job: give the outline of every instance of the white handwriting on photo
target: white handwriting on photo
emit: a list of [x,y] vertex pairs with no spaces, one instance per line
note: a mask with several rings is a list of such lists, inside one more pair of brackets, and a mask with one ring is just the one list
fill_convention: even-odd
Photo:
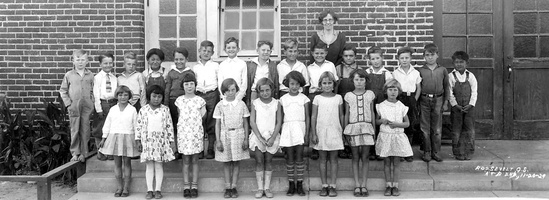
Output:
[[475,166],[475,171],[483,171],[485,176],[502,177],[508,177],[506,178],[517,180],[521,178],[536,179],[545,179],[546,175],[545,173],[540,173],[530,172],[528,168],[526,167],[507,167],[487,166]]

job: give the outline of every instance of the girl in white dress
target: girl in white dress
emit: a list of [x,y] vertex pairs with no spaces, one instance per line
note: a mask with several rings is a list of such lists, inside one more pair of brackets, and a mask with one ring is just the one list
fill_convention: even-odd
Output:
[[[174,160],[174,150],[175,148],[173,127],[170,112],[168,107],[162,104],[164,96],[164,91],[160,85],[151,85],[147,90],[146,96],[148,104],[140,109],[137,120],[136,137],[135,139],[139,150],[141,153],[141,163],[146,162],[146,170],[145,174],[147,189],[146,199],[157,198],[157,199],[162,198],[161,189],[163,178],[163,162],[168,162]],[[153,190],[153,179],[157,180],[155,190]]]
[[270,185],[272,174],[272,160],[273,156],[279,149],[280,132],[282,121],[282,110],[279,101],[273,98],[274,82],[267,78],[262,78],[257,82],[256,89],[258,96],[260,97],[252,101],[250,119],[250,123],[253,133],[249,135],[250,149],[254,151],[256,162],[256,177],[258,184],[258,190],[254,197],[260,198],[264,195],[269,198],[273,198],[273,194],[270,190]]
[[378,113],[376,124],[380,125],[380,132],[376,144],[376,151],[378,155],[384,159],[384,168],[386,184],[385,196],[399,196],[398,182],[400,173],[400,157],[406,157],[414,155],[407,137],[404,132],[404,128],[409,127],[409,120],[407,116],[408,108],[404,104],[397,100],[398,95],[402,92],[400,84],[397,80],[393,79],[384,85],[384,92],[387,96],[387,99],[381,103],[376,105],[377,115]]
[[310,117],[309,105],[310,99],[299,90],[306,84],[304,76],[299,71],[291,71],[286,76],[283,82],[284,85],[289,88],[289,92],[280,98],[280,103],[282,104],[283,116],[283,122],[281,134],[280,145],[286,153],[286,168],[289,184],[287,195],[292,196],[295,192],[302,196],[306,195],[303,189],[303,176],[305,169],[305,163],[303,159],[303,153],[304,145],[308,144]]
[[[195,95],[196,89],[196,78],[193,72],[189,72],[184,75],[182,79],[181,86],[186,93],[176,99],[175,104],[178,108],[179,118],[177,126],[178,134],[177,136],[178,152],[183,155],[183,188],[184,186],[183,195],[187,198],[196,198],[198,195],[198,171],[199,173],[198,160],[199,154],[204,150],[203,145],[204,129],[202,124],[202,120],[206,113],[206,101],[201,97]],[[192,182],[189,182],[189,168],[192,164]]]
[[132,171],[131,164],[131,157],[139,156],[139,153],[135,143],[135,134],[134,130],[137,124],[137,113],[135,108],[128,103],[132,96],[132,92],[127,86],[121,85],[116,90],[115,94],[118,100],[118,105],[111,107],[102,130],[103,131],[102,140],[99,145],[99,151],[104,154],[113,156],[115,165],[114,171],[117,184],[117,188],[114,197],[125,197],[129,196],[129,189]]
[[[345,122],[345,127],[344,134],[351,147],[352,153],[352,167],[355,184],[354,197],[369,196],[369,193],[366,187],[367,183],[369,163],[369,151],[372,145],[374,145],[374,135],[375,115],[373,111],[375,95],[373,91],[369,90],[366,90],[367,84],[369,82],[368,75],[363,69],[358,69],[351,72],[350,76],[354,85],[354,90],[345,94],[344,98],[346,107]],[[359,163],[362,158],[362,183],[359,182]]]
[[[319,195],[333,197],[337,196],[336,185],[338,166],[338,151],[343,149],[342,127],[344,122],[343,103],[342,97],[333,92],[335,85],[335,76],[330,72],[323,72],[320,77],[318,87],[322,89],[322,93],[314,98],[313,103],[311,122],[311,131],[313,148],[319,151],[320,176],[322,183],[322,189]],[[331,179],[329,185],[327,179],[327,159],[329,155],[331,167]]]

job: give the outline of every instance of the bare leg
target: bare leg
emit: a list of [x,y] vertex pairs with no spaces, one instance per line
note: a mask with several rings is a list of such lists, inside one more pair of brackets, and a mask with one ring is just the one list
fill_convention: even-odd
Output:
[[371,146],[362,146],[362,156],[361,154],[362,162],[362,187],[367,187],[367,183],[369,167],[369,161],[368,156],[371,148],[369,147]]
[[232,164],[233,168],[232,179],[232,188],[236,188],[237,183],[239,175],[239,161],[233,161]]
[[122,158],[119,156],[113,156],[114,158],[115,167],[114,168],[115,177],[117,180],[117,191],[121,191],[123,187],[122,176]]
[[400,158],[398,157],[394,157],[393,162],[393,182],[397,182],[399,181],[400,171],[400,167],[399,169],[400,163]]
[[331,183],[334,187],[336,184],[337,179],[338,165],[338,151],[329,151],[330,156],[331,170]]
[[189,167],[191,163],[191,155],[183,155],[183,181],[185,189],[190,189],[189,171]]
[[129,189],[131,180],[132,173],[131,162],[131,158],[129,157],[123,156],[122,158],[124,166],[124,182],[123,191],[127,193],[129,193]]
[[327,152],[325,151],[318,151],[319,153],[319,164],[320,172],[321,182],[323,185],[327,185],[328,184],[327,179]]
[[192,183],[198,183],[199,172],[198,161],[199,154],[194,154],[191,156],[192,162]]
[[391,158],[389,157],[385,157],[384,160],[384,166],[385,178],[386,182],[392,182],[391,173]]
[[231,181],[232,162],[225,162],[223,163],[224,167],[224,175],[225,187],[226,189],[230,189]]
[[359,169],[358,171],[360,158],[359,155],[359,149],[360,147],[353,146],[352,148],[351,146],[352,156],[352,166],[353,176],[355,183],[355,187],[360,187],[359,178]]
[[265,170],[264,161],[264,153],[262,152],[256,147],[255,151],[254,152],[256,163],[256,172],[263,171]]

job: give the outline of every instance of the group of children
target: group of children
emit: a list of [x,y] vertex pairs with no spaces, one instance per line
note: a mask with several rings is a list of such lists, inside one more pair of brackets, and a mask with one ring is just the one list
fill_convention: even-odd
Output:
[[[383,67],[383,50],[378,47],[369,48],[368,53],[372,67],[364,69],[355,64],[356,50],[347,45],[343,52],[343,63],[337,66],[326,60],[327,46],[317,45],[312,53],[315,61],[307,67],[298,60],[298,41],[292,38],[284,42],[285,59],[278,64],[270,59],[273,43],[261,40],[257,45],[258,57],[247,63],[237,57],[240,41],[231,37],[226,40],[224,49],[229,57],[219,64],[211,60],[214,48],[212,42],[206,40],[200,44],[198,65],[187,68],[188,52],[185,48],[176,48],[173,53],[175,67],[164,73],[160,65],[165,55],[160,49],[151,49],[146,56],[150,68],[143,73],[136,71],[136,55],[130,52],[124,55],[125,72],[117,77],[113,74],[114,55],[107,53],[99,56],[101,71],[95,76],[85,68],[88,63],[88,53],[79,49],[73,53],[74,68],[65,75],[60,92],[68,108],[71,124],[71,146],[72,160],[83,161],[88,152],[87,141],[89,137],[89,114],[95,109],[101,131],[94,131],[100,154],[113,156],[117,183],[115,197],[128,196],[132,170],[130,157],[139,157],[146,165],[147,198],[162,198],[161,189],[163,170],[162,164],[176,159],[180,154],[183,158],[183,197],[194,198],[198,196],[198,160],[201,155],[224,163],[225,198],[238,197],[237,185],[239,174],[239,161],[249,159],[251,150],[256,161],[256,177],[258,188],[255,197],[273,197],[270,187],[273,167],[272,156],[281,149],[285,152],[287,174],[289,183],[288,196],[306,194],[303,185],[305,166],[303,148],[307,145],[318,151],[322,189],[319,196],[337,196],[336,184],[338,167],[337,152],[347,144],[352,150],[352,166],[355,183],[354,196],[369,196],[366,186],[368,175],[369,157],[372,153],[385,160],[386,195],[398,196],[399,164],[402,158],[412,161],[411,136],[407,137],[406,130],[418,120],[417,100],[421,107],[421,126],[425,139],[423,160],[443,161],[437,154],[440,149],[440,109],[450,100],[455,131],[454,154],[458,160],[470,159],[473,151],[472,109],[476,100],[476,79],[466,68],[469,56],[464,52],[456,52],[453,57],[455,69],[449,77],[445,68],[436,64],[437,49],[435,45],[426,45],[424,54],[427,64],[418,71],[410,64],[412,49],[405,47],[398,50],[399,67],[392,73]],[[210,141],[203,155],[205,136]],[[358,180],[362,171],[362,182]],[[361,171],[359,161],[363,160]]]

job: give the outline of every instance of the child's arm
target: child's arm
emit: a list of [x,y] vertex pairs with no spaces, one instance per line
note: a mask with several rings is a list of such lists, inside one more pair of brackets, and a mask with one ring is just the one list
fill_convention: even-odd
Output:
[[345,113],[344,117],[345,115],[343,126],[342,125],[343,129],[345,129],[345,128],[349,123],[350,113],[349,111],[350,107],[347,101],[345,101]]
[[314,103],[312,107],[311,124],[310,130],[311,134],[311,142],[314,144],[318,144],[318,137],[316,131],[317,118],[318,110],[318,105],[314,105]]
[[447,68],[442,68],[444,69],[443,72],[444,76],[443,81],[443,111],[448,109],[448,105],[449,95],[450,94],[449,89],[450,91],[449,82],[449,78],[448,73],[446,69]]
[[[104,143],[110,132],[110,130],[112,118],[113,112],[109,112],[109,113],[106,118],[102,129],[103,135],[102,134],[102,139],[99,145],[99,148],[102,148]],[[115,105],[115,107],[119,107],[117,106]]]
[[137,116],[137,125],[135,129],[135,137],[137,148],[139,152],[143,152],[142,151],[141,137],[143,133],[146,133],[146,126],[144,122],[143,112],[139,112]]
[[374,136],[375,134],[376,127],[375,125],[377,124],[376,120],[376,116],[374,110],[374,103],[375,98],[371,101],[370,105],[371,117],[372,123],[371,121],[374,131]]
[[[257,119],[255,107],[253,103],[251,105],[250,122],[250,126],[252,129],[253,134],[256,136],[259,141],[265,145],[267,145],[267,143],[266,139],[261,136],[261,134],[258,129],[256,122],[256,117]],[[248,133],[247,130],[246,133]],[[244,121],[246,121],[245,119]],[[245,127],[247,127],[246,125]]]
[[269,147],[273,146],[274,143],[278,135],[280,135],[280,131],[282,126],[282,107],[280,103],[280,101],[277,106],[276,119],[276,125],[274,130],[273,133],[269,139],[268,144]]
[[249,128],[248,119],[247,117],[243,117],[244,135],[245,133],[244,141],[242,145],[242,149],[245,150],[247,150],[249,146],[249,141],[248,137],[249,138],[247,134],[249,132]]
[[169,106],[170,93],[172,85],[172,79],[169,75],[169,72],[168,75],[167,75],[165,80],[166,80],[165,92],[164,97],[164,105]]
[[141,78],[138,78],[140,89],[140,104],[142,107],[146,105],[147,104],[146,93],[146,88],[145,90],[146,85],[145,78],[142,73],[140,77]]
[[405,115],[403,119],[403,122],[400,123],[394,122],[389,121],[388,123],[391,128],[405,128],[409,127],[409,120],[407,115]]
[[221,121],[221,119],[216,119],[215,132],[217,140],[216,141],[216,146],[218,151],[222,152],[224,151],[223,147],[222,140],[220,137]]
[[59,92],[65,106],[65,107],[69,107],[72,103],[71,99],[68,93],[68,92],[70,85],[67,75],[69,74],[67,73],[66,73],[62,81],[61,86],[59,90]]
[[[340,124],[342,127],[343,129],[345,126],[344,127],[345,123],[344,125],[345,121],[345,116],[346,118],[344,111],[344,107],[343,103],[342,103],[338,105],[339,109],[339,120]],[[342,132],[341,134],[343,134]]]
[[100,79],[97,74],[94,78],[93,91],[94,100],[95,100],[94,104],[96,112],[97,113],[99,117],[104,117],[103,115],[103,111],[101,106],[100,95],[101,94],[100,89]]
[[236,99],[239,100],[243,100],[243,99],[246,94],[248,82],[247,73],[247,67],[245,63],[243,65],[243,70],[241,74],[241,86],[239,87],[240,89],[236,96]]
[[308,102],[304,104],[305,116],[305,124],[306,128],[304,141],[306,146],[309,142],[309,138],[310,124],[310,115],[309,102]]
[[416,83],[416,90],[415,97],[416,101],[419,100],[420,94],[421,96],[421,90],[422,92],[421,87],[421,81],[420,83]]

